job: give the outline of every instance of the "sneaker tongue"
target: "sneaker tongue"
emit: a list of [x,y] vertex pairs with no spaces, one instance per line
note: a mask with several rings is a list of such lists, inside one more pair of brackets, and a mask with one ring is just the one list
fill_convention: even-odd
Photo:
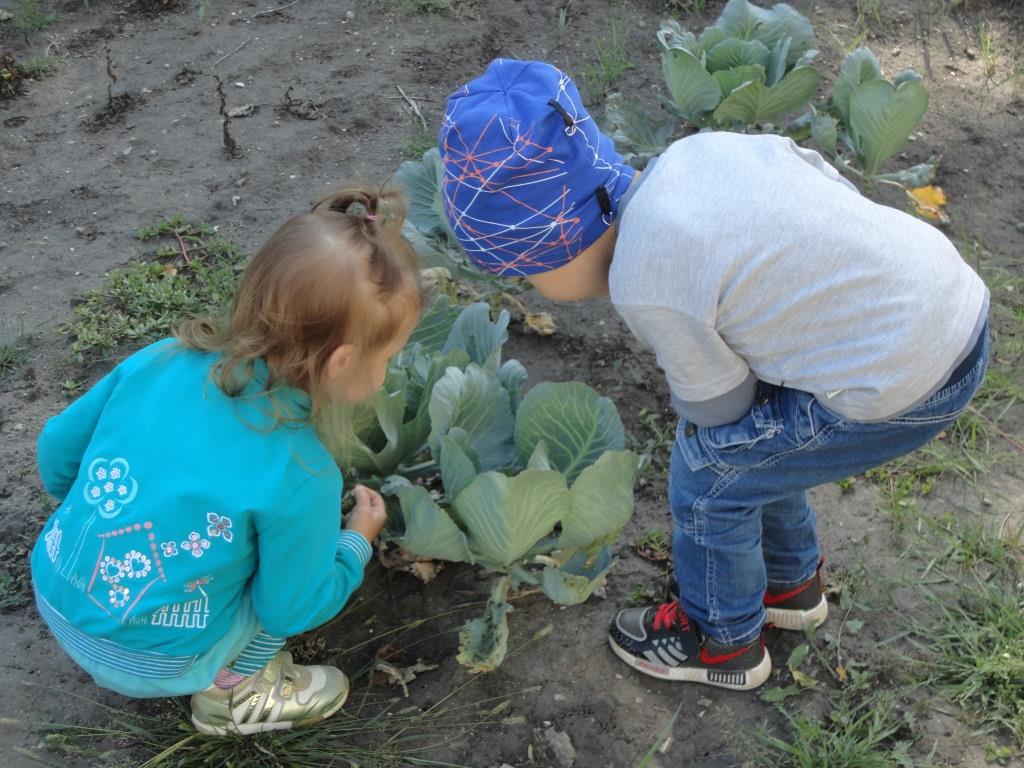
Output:
[[700,650],[700,642],[695,628],[690,623],[686,628],[680,627],[680,638],[682,649],[688,658],[695,658],[699,656]]

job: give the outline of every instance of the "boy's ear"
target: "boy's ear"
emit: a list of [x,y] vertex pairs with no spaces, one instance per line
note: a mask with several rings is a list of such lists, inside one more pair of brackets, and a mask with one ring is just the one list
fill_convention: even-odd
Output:
[[345,375],[349,372],[349,368],[355,358],[356,345],[350,344],[345,344],[336,348],[332,353],[328,359],[326,372],[329,379],[335,380]]

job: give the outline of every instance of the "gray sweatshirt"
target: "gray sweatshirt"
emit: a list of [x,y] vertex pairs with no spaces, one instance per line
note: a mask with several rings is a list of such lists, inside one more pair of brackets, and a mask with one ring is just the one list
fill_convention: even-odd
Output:
[[653,349],[671,387],[674,403],[682,416],[704,427],[736,420],[750,408],[757,380],[814,393],[829,410],[854,421],[878,421],[903,413],[936,391],[976,342],[988,311],[988,288],[938,229],[910,215],[866,199],[815,152],[799,148],[789,138],[716,132],[693,135],[675,143],[637,180],[620,206],[617,239],[610,276],[611,301],[635,335]]

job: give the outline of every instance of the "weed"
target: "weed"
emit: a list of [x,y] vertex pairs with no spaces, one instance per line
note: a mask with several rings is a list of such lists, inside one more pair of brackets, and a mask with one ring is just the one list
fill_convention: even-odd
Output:
[[112,271],[104,285],[86,294],[81,303],[75,307],[73,320],[60,330],[73,338],[72,358],[81,364],[97,361],[112,353],[151,342],[168,334],[182,321],[192,316],[224,310],[232,297],[244,259],[237,246],[217,236],[211,227],[186,221],[180,216],[174,216],[138,233],[139,239],[145,241],[159,237],[171,238],[174,245],[159,247],[152,258]]
[[634,548],[641,557],[654,561],[664,561],[670,559],[672,547],[672,540],[670,535],[662,529],[656,528],[650,530],[634,541]]
[[563,44],[567,36],[570,19],[569,12],[569,6],[567,5],[559,9],[558,24],[558,44],[559,46]]
[[976,716],[983,730],[1005,729],[1013,735],[1019,747],[1024,747],[1024,698],[1020,695],[1024,680],[1024,593],[1013,579],[988,581],[976,576],[970,589],[965,589],[956,601],[924,591],[937,622],[929,627],[915,622],[916,643],[926,654],[918,666],[928,684],[941,686],[955,702]]
[[357,765],[369,768],[388,768],[406,765],[442,765],[430,759],[448,746],[468,736],[475,729],[508,708],[509,696],[437,709],[402,708],[406,700],[363,693],[359,699],[317,726],[296,730],[280,730],[252,736],[231,735],[211,738],[197,733],[189,723],[188,702],[178,699],[153,716],[109,708],[109,723],[93,726],[47,725],[40,746],[62,755],[92,755],[104,762],[90,763],[101,766],[124,765],[123,756],[103,749],[130,740],[136,759],[131,763],[142,768],[199,768],[209,766],[245,766],[249,768],[278,768],[282,766]]
[[598,39],[595,43],[597,63],[586,68],[583,73],[582,80],[588,101],[594,102],[604,97],[625,71],[634,68],[634,64],[627,58],[620,32],[619,22],[613,20],[609,35]]
[[19,6],[13,21],[14,29],[24,34],[27,40],[29,35],[42,29],[54,22],[58,16],[55,12],[45,13],[40,11],[40,0],[19,0]]
[[59,65],[59,59],[54,56],[36,56],[23,60],[20,65],[23,75],[35,80],[40,80],[49,76],[55,72]]
[[29,339],[23,332],[13,341],[0,344],[0,379],[2,379],[12,372],[23,363],[27,359]]
[[982,20],[979,24],[979,45],[986,90],[991,91],[1004,85],[1018,80],[1024,72],[1024,48],[1019,46],[1014,48],[1005,48],[997,40],[990,24]]
[[762,728],[755,731],[755,745],[748,744],[744,754],[751,768],[810,768],[820,766],[832,768],[891,768],[898,765],[907,768],[921,767],[927,763],[914,762],[909,752],[914,740],[907,717],[899,714],[897,703],[891,694],[863,692],[856,687],[829,693],[831,708],[827,717],[818,718],[779,707],[785,719],[786,733],[777,736]]
[[413,14],[437,13],[450,10],[452,6],[451,0],[399,0],[399,6],[402,11]]
[[670,423],[666,423],[665,418],[662,412],[644,408],[638,413],[643,430],[642,434],[638,436],[631,431],[626,435],[631,449],[648,458],[645,468],[652,470],[661,475],[666,473],[669,466],[672,448],[675,439],[674,426]]
[[212,7],[212,0],[199,0],[198,9],[198,19],[200,23],[205,23],[209,18]]
[[410,159],[418,159],[427,151],[436,146],[437,140],[436,135],[420,127],[412,134],[406,142],[403,148],[403,155]]
[[844,495],[845,494],[852,493],[855,485],[855,478],[849,477],[837,481],[836,484]]
[[31,601],[31,582],[27,575],[28,549],[21,543],[7,543],[0,546],[0,612],[5,612],[25,606]]
[[872,21],[879,27],[883,26],[882,14],[881,16],[882,0],[856,0],[855,4],[857,15],[856,24],[862,30],[867,30],[869,25]]
[[1005,573],[1019,572],[1022,563],[1021,554],[1024,543],[1024,526],[1008,534],[1002,531],[991,533],[982,522],[966,522],[952,512],[946,512],[939,520],[924,518],[925,522],[947,546],[932,562],[953,561],[965,568],[976,569],[980,566],[987,565]]
[[647,605],[657,601],[659,597],[658,591],[649,583],[641,583],[632,586],[629,593],[629,599],[633,605]]
[[74,377],[67,377],[61,384],[61,389],[64,394],[69,397],[75,397],[81,393],[84,389],[84,382]]

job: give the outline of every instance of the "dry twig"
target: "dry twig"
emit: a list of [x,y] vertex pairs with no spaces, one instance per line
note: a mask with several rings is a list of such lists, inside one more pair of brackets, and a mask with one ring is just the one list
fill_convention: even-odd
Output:
[[424,131],[428,130],[427,123],[417,103],[409,97],[401,87],[396,84],[396,88],[404,99],[410,106],[415,114],[419,119],[422,125]]
[[297,4],[301,0],[293,0],[293,1],[281,6],[269,9],[255,13],[251,18],[255,19],[255,18],[266,15],[270,15],[286,9]]
[[241,43],[241,44],[231,51],[225,54],[221,57],[212,65],[211,69],[215,68],[218,65],[226,59],[235,53],[239,51],[253,39],[251,36],[250,37]]

